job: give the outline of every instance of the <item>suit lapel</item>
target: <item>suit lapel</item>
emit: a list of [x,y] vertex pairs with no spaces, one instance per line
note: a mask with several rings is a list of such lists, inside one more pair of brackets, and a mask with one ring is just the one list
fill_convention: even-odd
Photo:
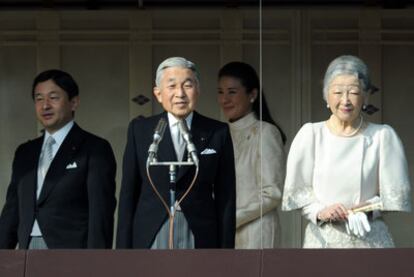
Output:
[[[162,195],[164,200],[168,203],[169,196],[168,192],[169,186],[169,179],[165,177],[165,172],[168,172],[168,166],[150,166],[150,174],[156,188],[158,192]],[[165,131],[164,135],[158,146],[157,158],[158,162],[163,162],[176,161],[177,159],[172,140],[169,125],[167,125]],[[150,124],[146,126],[146,131],[149,133],[144,136],[150,138],[148,141],[148,148],[152,141],[152,137],[157,124],[160,118],[164,118],[168,123],[168,117],[166,111],[155,118],[155,120]],[[147,149],[147,147],[144,148]]]
[[[162,117],[168,122],[168,126],[166,127],[164,135],[162,140],[159,145],[159,148],[157,156],[158,156],[158,161],[177,161],[177,156],[175,152],[174,145],[172,140],[168,117],[166,112],[165,112],[163,113],[162,113],[160,118]],[[158,119],[156,123],[157,124],[159,119]],[[155,125],[152,127],[155,128]]]
[[71,161],[72,163],[73,158],[84,138],[83,132],[76,123],[74,125],[64,140],[53,160],[46,175],[38,201],[38,205],[44,202],[52,190],[64,175],[65,175],[66,167]]
[[27,176],[28,183],[27,190],[26,190],[28,194],[33,204],[36,200],[37,179],[38,169],[39,159],[44,138],[44,134],[43,136],[39,138],[34,140],[31,149],[32,152],[28,155],[30,158],[30,160],[28,160],[28,164],[32,165],[30,172]]

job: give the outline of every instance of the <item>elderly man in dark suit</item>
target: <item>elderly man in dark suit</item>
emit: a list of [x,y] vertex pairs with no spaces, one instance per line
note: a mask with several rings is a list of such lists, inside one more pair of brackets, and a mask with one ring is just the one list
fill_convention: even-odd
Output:
[[[194,185],[185,198],[177,205],[173,224],[173,248],[233,248],[235,231],[235,174],[232,142],[227,124],[205,117],[194,111],[199,93],[199,85],[198,74],[193,63],[181,57],[173,57],[162,62],[158,67],[154,95],[166,112],[145,119],[137,118],[130,122],[123,164],[123,175],[119,206],[117,241],[117,248],[140,248],[163,249],[171,247],[170,240],[168,211],[154,191],[146,172],[146,164],[149,147],[152,143],[154,129],[161,118],[165,119],[168,123],[163,140],[159,143],[158,161],[179,161],[188,154],[180,146],[180,136],[179,121],[185,122],[190,130],[199,160],[199,174]],[[164,202],[169,202],[169,178],[168,167],[160,167],[152,166],[150,172],[153,182]],[[176,192],[178,200],[186,193],[195,173],[195,166],[190,167],[180,167],[177,174]]]
[[17,244],[22,249],[95,248],[112,248],[114,210],[116,205],[115,192],[115,181],[116,163],[111,146],[107,141],[83,130],[74,121],[74,113],[79,104],[78,85],[68,73],[58,70],[49,70],[39,74],[34,80],[32,92],[37,118],[44,128],[44,134],[40,137],[22,144],[17,148],[13,163],[11,183],[8,188],[6,202],[0,217],[0,248],[15,248]]

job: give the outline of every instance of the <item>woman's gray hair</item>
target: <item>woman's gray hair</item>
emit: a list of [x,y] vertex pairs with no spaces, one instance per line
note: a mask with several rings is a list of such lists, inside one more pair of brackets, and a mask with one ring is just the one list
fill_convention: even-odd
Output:
[[159,87],[162,79],[164,70],[171,67],[179,67],[189,69],[193,71],[197,84],[196,84],[198,87],[199,83],[199,76],[198,72],[194,63],[182,57],[170,57],[163,61],[158,67],[156,72],[156,76],[155,83],[157,87]]
[[323,84],[323,98],[327,101],[328,92],[328,88],[333,78],[339,75],[343,75],[345,74],[349,75],[353,75],[357,77],[362,87],[363,93],[368,93],[374,88],[371,83],[368,69],[365,63],[359,58],[355,56],[349,55],[343,55],[334,59],[329,65],[326,71]]

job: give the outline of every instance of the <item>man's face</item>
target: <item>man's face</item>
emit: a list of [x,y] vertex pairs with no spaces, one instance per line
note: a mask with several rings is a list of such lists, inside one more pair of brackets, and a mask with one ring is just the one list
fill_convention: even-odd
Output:
[[79,103],[79,97],[75,96],[69,101],[67,93],[63,89],[56,85],[54,81],[50,80],[45,81],[37,84],[34,90],[34,98],[36,115],[38,120],[49,133],[54,133],[68,123],[73,117],[72,112],[74,112]]
[[164,70],[159,87],[154,87],[154,94],[158,101],[166,111],[170,113],[179,119],[186,118],[195,108],[199,92],[197,81],[192,70],[190,69],[179,67],[171,67]]

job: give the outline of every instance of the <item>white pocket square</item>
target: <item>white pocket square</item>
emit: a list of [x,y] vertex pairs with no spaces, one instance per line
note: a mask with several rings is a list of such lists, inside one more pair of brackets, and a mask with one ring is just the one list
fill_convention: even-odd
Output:
[[73,169],[77,168],[77,164],[78,163],[74,162],[69,164],[66,166],[66,169]]
[[216,150],[208,148],[204,149],[200,154],[201,155],[208,155],[217,153]]

